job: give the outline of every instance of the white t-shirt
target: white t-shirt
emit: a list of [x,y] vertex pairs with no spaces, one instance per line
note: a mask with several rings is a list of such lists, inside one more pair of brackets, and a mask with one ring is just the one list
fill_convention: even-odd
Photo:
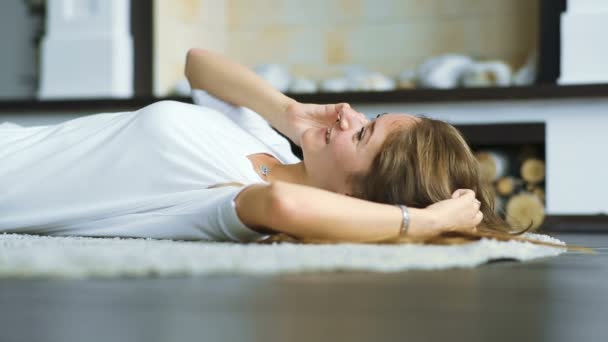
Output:
[[132,112],[103,113],[81,117],[53,125],[24,127],[11,123],[0,124],[0,232],[27,233],[54,235],[141,237],[182,240],[253,241],[266,236],[245,226],[235,212],[234,199],[244,187],[228,186],[213,188],[207,187],[220,183],[239,182],[245,185],[264,182],[246,156],[255,153],[269,153],[284,163],[296,163],[300,161],[291,151],[288,141],[273,130],[263,118],[249,109],[232,106],[209,95],[201,90],[193,90],[194,105],[173,101],[161,101]]

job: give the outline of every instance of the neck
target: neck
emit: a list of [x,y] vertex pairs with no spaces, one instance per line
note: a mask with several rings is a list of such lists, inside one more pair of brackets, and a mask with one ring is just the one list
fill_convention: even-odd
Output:
[[285,164],[277,163],[269,166],[270,168],[270,172],[268,176],[268,180],[272,181],[276,180],[293,183],[304,185],[313,186],[308,177],[304,163],[305,162],[301,162],[294,164]]

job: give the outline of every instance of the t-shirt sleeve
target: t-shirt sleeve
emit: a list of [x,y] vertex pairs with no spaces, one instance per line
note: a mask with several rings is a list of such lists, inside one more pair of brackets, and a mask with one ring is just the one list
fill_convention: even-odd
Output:
[[201,198],[170,209],[165,212],[157,213],[160,215],[181,215],[175,218],[180,222],[175,223],[186,228],[192,228],[195,235],[198,234],[204,239],[208,239],[219,241],[251,242],[260,240],[270,236],[255,231],[244,224],[238,215],[236,210],[235,199],[246,187],[226,186],[216,188],[201,190]]
[[[260,233],[251,229],[242,222],[237,213],[236,209],[235,198],[247,187],[225,187],[229,189],[221,189],[222,194],[218,194],[217,203],[216,214],[210,213],[209,227],[214,230],[214,233],[233,241],[246,242],[261,240],[268,237],[269,235]],[[215,189],[207,189],[210,190],[221,190],[217,188]]]

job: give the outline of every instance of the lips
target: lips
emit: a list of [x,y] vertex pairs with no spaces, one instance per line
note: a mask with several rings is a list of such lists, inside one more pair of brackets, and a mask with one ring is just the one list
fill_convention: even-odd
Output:
[[338,120],[333,124],[326,129],[326,144],[329,144],[331,138],[331,134],[337,122],[339,125],[340,119],[339,117]]

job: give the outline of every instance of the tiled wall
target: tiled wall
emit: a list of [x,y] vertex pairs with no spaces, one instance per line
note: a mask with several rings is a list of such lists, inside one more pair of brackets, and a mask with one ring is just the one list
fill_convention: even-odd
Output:
[[504,59],[516,68],[523,64],[527,56],[537,45],[538,21],[538,0],[275,0],[156,0],[155,5],[155,84],[156,95],[165,95],[175,82],[182,77],[185,54],[189,47],[202,47],[221,51],[244,64],[251,66],[261,63],[275,62],[287,64],[295,75],[319,79],[336,75],[343,65],[360,64],[374,70],[394,75],[405,69],[411,69],[430,56],[446,53],[465,53],[481,59]]
[[225,0],[155,0],[154,5],[154,54],[153,58],[154,68],[154,95],[163,96],[169,94],[179,80],[184,78],[184,70],[186,53],[190,47],[203,47],[213,50],[225,52],[225,43],[227,35],[225,21]]

